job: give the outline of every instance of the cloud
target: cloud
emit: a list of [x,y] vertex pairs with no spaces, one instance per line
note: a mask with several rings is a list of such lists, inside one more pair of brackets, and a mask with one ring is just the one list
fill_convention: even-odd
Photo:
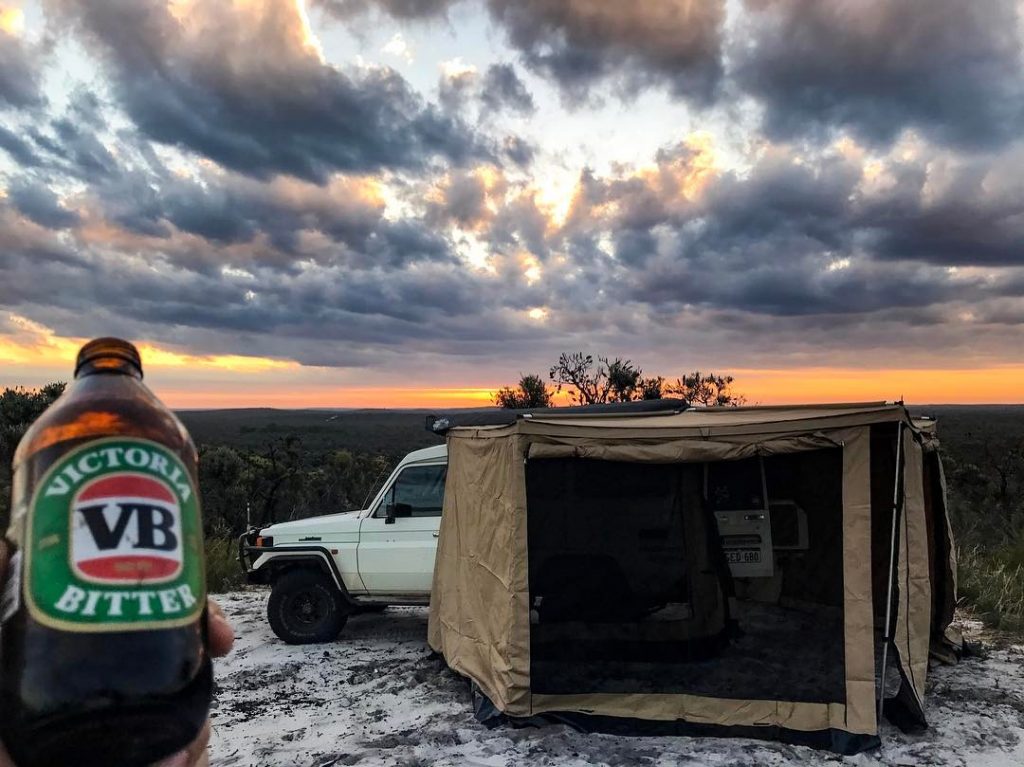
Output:
[[524,169],[531,165],[536,155],[536,149],[531,143],[520,136],[512,135],[507,135],[501,143],[500,155],[506,159],[513,165]]
[[40,70],[37,60],[41,55],[41,51],[18,35],[15,12],[0,7],[0,108],[28,108],[40,106],[45,102],[41,89]]
[[986,265],[1024,269],[1019,243],[1024,241],[1024,186],[1013,169],[1020,167],[1020,147],[998,157],[969,161],[925,146],[916,163],[905,158],[905,146],[881,157],[869,156],[848,142],[807,155],[786,147],[774,147],[743,173],[716,170],[707,159],[709,148],[698,143],[661,150],[653,168],[628,169],[603,177],[584,171],[558,247],[572,250],[576,265],[590,264],[590,290],[657,311],[678,311],[690,307],[744,312],[767,317],[868,317],[882,313],[902,313],[903,322],[949,323],[949,316],[928,314],[934,308],[957,300],[983,307],[1002,295],[1021,295],[1021,282],[1012,270],[986,272],[977,268]]
[[29,167],[38,165],[41,161],[36,155],[29,143],[19,137],[16,133],[0,123],[0,148],[4,149],[21,167]]
[[460,57],[440,64],[441,73],[438,84],[439,101],[446,111],[452,113],[457,113],[463,109],[478,87],[479,81],[479,74],[475,66],[464,64]]
[[178,6],[185,9],[177,17],[158,0],[98,0],[86,3],[53,0],[53,15],[75,25],[89,45],[107,64],[118,101],[142,132],[152,140],[197,151],[224,166],[259,178],[281,172],[321,182],[334,171],[367,171],[385,168],[420,169],[436,157],[457,163],[489,153],[478,137],[457,119],[424,102],[395,70],[368,67],[345,73],[322,61],[317,42],[295,4],[265,1],[240,4],[199,1]]
[[488,123],[497,113],[510,112],[523,116],[532,115],[536,110],[533,97],[513,65],[506,63],[491,64],[482,76],[475,66],[465,64],[460,58],[442,62],[438,87],[440,104],[450,113],[465,112],[474,100],[479,108],[479,120]]
[[351,19],[366,14],[372,9],[381,8],[394,18],[403,19],[419,19],[443,17],[451,7],[461,0],[313,0],[313,5],[341,19]]
[[577,102],[585,98],[590,88],[604,78],[612,78],[625,93],[639,86],[665,85],[674,95],[705,103],[711,100],[722,74],[721,49],[725,3],[718,0],[696,3],[689,0],[666,0],[662,2],[609,3],[601,0],[487,0],[492,16],[505,29],[509,43],[520,52],[528,67],[553,79],[568,100]]
[[936,140],[967,147],[999,145],[1018,136],[1024,124],[1024,61],[1021,54],[1021,5],[1015,0],[976,2],[913,0],[896,3],[878,0],[850,3],[843,0],[747,0],[731,53],[735,79],[765,108],[764,129],[774,139],[804,135],[815,130],[844,129],[867,141],[886,144],[907,127],[914,127]]
[[[433,107],[392,70],[368,67],[342,72],[325,63],[317,41],[294,4],[180,2],[169,13],[152,4],[104,1],[77,6],[71,18],[88,51],[102,56],[110,81],[72,91],[60,109],[46,104],[2,116],[3,190],[0,194],[0,305],[65,337],[118,332],[205,354],[249,353],[321,365],[445,371],[511,363],[523,370],[574,347],[633,351],[646,364],[683,353],[755,364],[866,355],[886,336],[896,357],[945,344],[963,359],[1004,352],[1024,321],[1024,141],[992,134],[965,148],[934,99],[906,100],[907,110],[817,110],[815,99],[762,87],[751,69],[761,55],[770,69],[787,54],[773,27],[736,29],[737,39],[766,46],[735,51],[740,83],[762,103],[769,137],[756,133],[693,133],[636,164],[605,163],[599,147],[570,190],[554,176],[573,160],[545,137],[536,147],[507,128],[536,112],[533,74],[548,76],[572,98],[586,98],[611,87],[667,87],[691,102],[730,91],[719,64],[723,21],[717,5],[692,4],[698,17],[682,36],[670,5],[491,1],[520,58],[444,66]],[[916,48],[889,51],[872,86],[880,93],[915,82],[892,65],[932,55]],[[804,57],[796,82],[835,82],[837,98],[855,105],[860,90]],[[807,5],[804,18],[788,21],[794,55],[818,49],[803,39],[801,24],[832,19],[826,11]],[[395,14],[439,16],[453,4],[393,8]],[[764,2],[748,12],[774,18],[791,4]],[[772,122],[788,109],[812,127]],[[870,5],[885,30],[899,17]],[[975,50],[973,28],[965,22],[965,50]],[[980,85],[985,103],[1004,86]],[[836,46],[849,67],[851,43]]]
[[889,260],[912,260],[945,266],[1005,267],[1024,266],[1024,179],[1020,171],[1024,161],[1024,142],[1019,141],[1000,152],[988,155],[959,155],[932,148],[918,157],[891,163],[887,187],[865,200],[855,225],[868,231],[867,242],[877,257]]
[[479,222],[484,222],[489,214],[486,207],[487,197],[487,182],[481,174],[463,172],[454,175],[443,184],[436,199],[428,206],[428,220],[441,224],[454,223],[464,227],[473,227]]
[[531,114],[536,110],[533,97],[517,74],[514,66],[506,63],[490,65],[482,79],[480,99],[484,108],[493,111],[500,111],[505,109],[522,114]]
[[79,216],[73,211],[67,209],[48,186],[40,182],[26,179],[20,179],[8,189],[8,194],[15,208],[29,219],[39,225],[51,229],[59,230],[75,226],[79,221]]
[[394,34],[390,40],[381,48],[381,52],[403,59],[408,63],[412,63],[414,59],[414,54],[401,32]]
[[[610,2],[606,0],[483,0],[494,22],[504,30],[509,45],[519,52],[528,69],[553,81],[567,101],[576,105],[588,99],[591,89],[607,81],[614,83],[619,96],[632,97],[638,87],[665,86],[675,95],[704,105],[712,100],[723,74],[722,51],[725,0],[660,0],[656,2]],[[443,18],[459,0],[319,0],[319,7],[345,21],[364,14],[373,8],[405,21]]]

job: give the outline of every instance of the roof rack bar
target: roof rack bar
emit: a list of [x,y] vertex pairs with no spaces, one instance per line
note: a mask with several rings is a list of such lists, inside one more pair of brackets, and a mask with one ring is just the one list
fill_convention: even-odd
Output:
[[425,426],[426,430],[436,434],[445,434],[449,429],[461,426],[498,426],[511,424],[522,418],[544,417],[544,419],[581,417],[605,417],[667,414],[681,412],[688,408],[683,400],[666,398],[655,400],[645,400],[621,403],[607,403],[579,406],[549,408],[515,409],[492,408],[473,410],[458,411],[445,415],[432,414],[426,417]]

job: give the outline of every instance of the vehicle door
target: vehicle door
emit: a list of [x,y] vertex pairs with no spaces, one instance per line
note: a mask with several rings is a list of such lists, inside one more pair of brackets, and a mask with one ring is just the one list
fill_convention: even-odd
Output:
[[446,464],[428,465],[410,465],[401,470],[368,517],[364,518],[360,527],[360,539],[358,549],[358,568],[364,586],[369,594],[430,594],[447,470]]

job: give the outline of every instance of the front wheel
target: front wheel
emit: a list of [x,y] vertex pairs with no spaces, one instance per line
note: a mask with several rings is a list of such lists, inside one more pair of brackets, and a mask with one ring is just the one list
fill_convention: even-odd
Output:
[[267,609],[269,623],[275,634],[287,643],[296,644],[329,642],[336,638],[344,626],[348,616],[348,608],[336,586],[324,573],[308,569],[300,569],[286,572],[274,582]]

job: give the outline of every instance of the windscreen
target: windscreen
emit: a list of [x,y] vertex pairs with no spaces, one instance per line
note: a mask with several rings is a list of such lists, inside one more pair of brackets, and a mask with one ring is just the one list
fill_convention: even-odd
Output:
[[[820,702],[845,702],[845,680],[842,613],[842,453],[836,449],[747,461],[709,464],[648,464],[568,458],[530,460],[526,468],[531,620],[531,689],[536,693],[559,694],[611,693],[682,693],[715,697]],[[778,501],[786,509],[785,546],[771,552],[769,572],[756,576],[735,575],[719,530],[721,513],[739,514],[732,535],[755,551],[757,535],[771,537],[770,507]]]

